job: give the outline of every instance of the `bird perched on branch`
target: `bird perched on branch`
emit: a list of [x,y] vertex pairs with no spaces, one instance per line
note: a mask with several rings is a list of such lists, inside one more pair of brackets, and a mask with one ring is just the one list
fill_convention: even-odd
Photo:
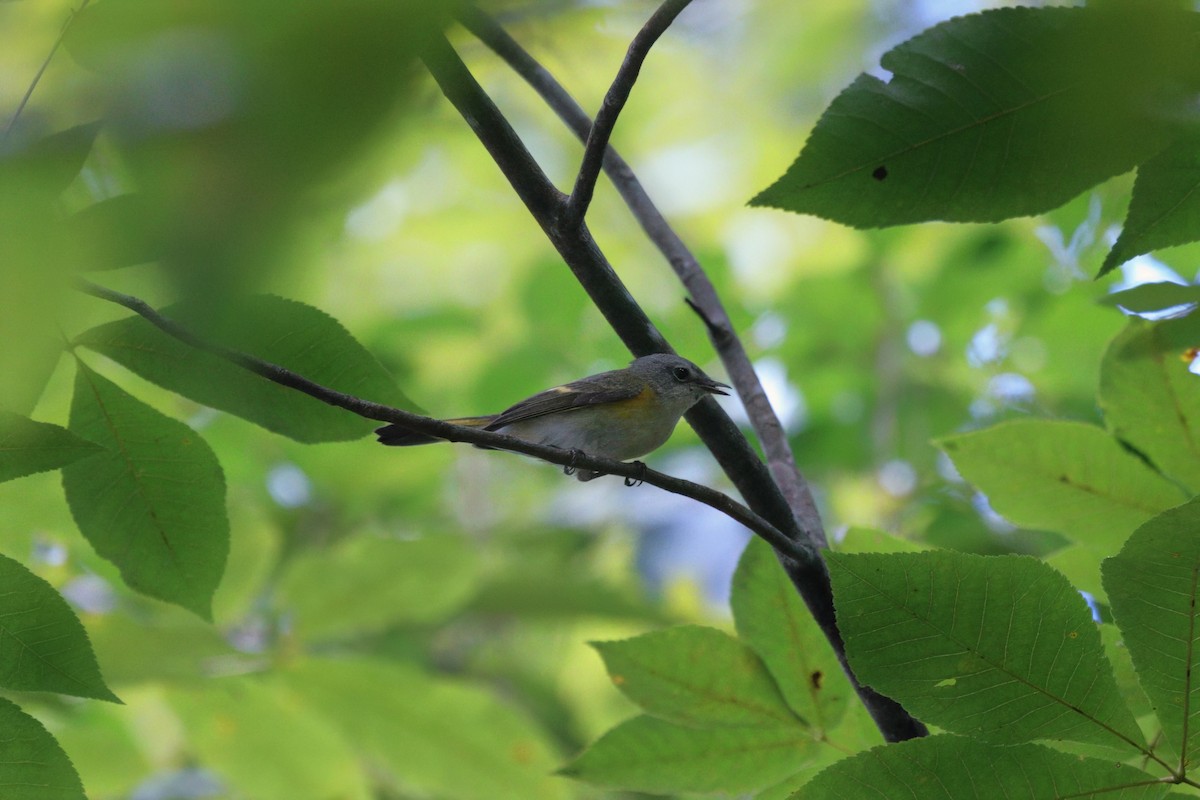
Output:
[[[531,442],[618,460],[634,459],[652,452],[668,440],[681,416],[704,397],[712,394],[727,395],[727,385],[714,380],[689,360],[670,354],[657,354],[636,358],[627,368],[600,373],[543,391],[519,402],[499,414],[444,420],[451,423],[506,434]],[[410,446],[435,442],[440,440],[393,423],[375,430],[381,443],[392,446]],[[563,470],[583,481],[598,477],[600,473],[567,467]]]

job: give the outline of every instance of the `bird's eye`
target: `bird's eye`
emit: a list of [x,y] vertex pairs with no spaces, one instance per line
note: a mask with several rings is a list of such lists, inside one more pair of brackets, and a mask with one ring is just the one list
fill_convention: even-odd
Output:
[[672,373],[675,379],[681,382],[688,380],[691,374],[689,369],[687,367],[677,366],[672,369]]

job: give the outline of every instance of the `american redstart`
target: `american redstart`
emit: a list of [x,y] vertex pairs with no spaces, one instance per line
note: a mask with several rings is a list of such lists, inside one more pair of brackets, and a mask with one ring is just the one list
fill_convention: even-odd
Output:
[[[667,441],[682,415],[708,394],[727,395],[727,385],[713,380],[692,362],[672,354],[657,354],[637,358],[625,369],[604,372],[540,392],[495,415],[450,419],[446,422],[507,434],[533,442],[620,460],[634,459],[653,451]],[[376,429],[381,444],[403,446],[432,443],[440,439],[393,424]],[[583,482],[599,476],[599,472],[565,469]]]

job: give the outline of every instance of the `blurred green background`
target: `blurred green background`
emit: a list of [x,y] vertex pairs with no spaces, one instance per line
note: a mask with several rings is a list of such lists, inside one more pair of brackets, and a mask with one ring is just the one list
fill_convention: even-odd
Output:
[[[634,708],[611,685],[588,640],[619,638],[681,620],[728,627],[728,579],[747,534],[709,509],[609,478],[582,486],[531,460],[455,446],[386,450],[369,439],[308,447],[172,395],[86,350],[81,359],[161,411],[193,425],[214,448],[226,473],[233,547],[211,627],[184,611],[133,594],[75,531],[55,472],[0,484],[0,548],[52,582],[75,605],[91,635],[104,676],[126,706],[32,695],[18,699],[61,740],[93,798],[624,798],[551,773]],[[568,187],[582,150],[529,89],[480,43],[446,21],[443,3],[143,3],[97,0],[76,19],[22,116],[6,136],[3,195],[4,405],[63,425],[74,370],[61,342],[126,312],[70,289],[73,271],[160,305],[188,295],[220,309],[231,292],[270,292],[331,313],[391,371],[404,393],[431,415],[493,412],[541,388],[626,363],[628,356],[416,57],[422,42],[442,28],[558,186]],[[857,525],[968,552],[1050,554],[1063,540],[1006,524],[937,456],[931,438],[1029,414],[1099,421],[1094,398],[1101,353],[1124,319],[1094,301],[1119,280],[1091,281],[1128,205],[1130,178],[1116,179],[1046,217],[985,226],[935,224],[867,232],[744,205],[789,165],[826,102],[890,46],[948,16],[1000,4],[869,0],[722,2],[698,0],[652,52],[612,140],[715,281],[779,410],[832,534]],[[630,40],[655,6],[646,2],[553,2],[485,5],[589,109],[595,109]],[[602,178],[588,224],[624,281],[676,348],[720,378],[721,369],[675,277]],[[73,8],[57,0],[0,4],[0,109],[14,111]],[[103,119],[81,172],[67,183],[29,154],[46,135]],[[685,425],[650,465],[725,488],[714,464]],[[1124,279],[1162,269],[1190,275],[1191,247],[1128,267]]]

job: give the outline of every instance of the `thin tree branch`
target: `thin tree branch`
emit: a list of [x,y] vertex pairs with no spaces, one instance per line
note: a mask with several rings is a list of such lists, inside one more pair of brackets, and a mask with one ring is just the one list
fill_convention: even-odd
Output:
[[134,312],[167,334],[192,347],[211,354],[276,383],[368,419],[399,424],[412,430],[452,442],[462,442],[529,455],[561,466],[580,468],[643,482],[710,506],[748,528],[776,548],[794,557],[801,557],[796,544],[765,519],[729,496],[705,486],[653,470],[638,462],[626,462],[534,443],[504,434],[457,425],[366,400],[328,388],[281,366],[204,339],[182,325],[162,315],[142,300],[80,279],[78,285],[79,291],[122,306]]
[[[668,344],[630,295],[600,251],[585,224],[565,225],[561,207],[547,209],[542,200],[555,191],[538,166],[526,167],[533,161],[514,131],[443,36],[431,40],[421,58],[448,99],[469,124],[602,314],[633,353],[671,352]],[[927,729],[894,701],[859,683],[849,665],[835,614],[828,571],[817,550],[810,545],[815,538],[801,528],[789,504],[740,431],[710,397],[693,408],[686,417],[750,507],[798,544],[799,558],[784,550],[776,551],[790,579],[825,634],[865,706],[888,741],[897,741],[927,735]]]
[[89,4],[90,0],[82,0],[78,9],[71,10],[48,54],[35,75],[13,114],[10,118],[0,139],[0,144],[7,141],[16,123],[22,114],[36,88],[64,39],[69,29],[76,18]]
[[678,15],[690,4],[691,0],[665,0],[632,40],[623,62],[609,88],[587,136],[582,162],[564,214],[564,224],[574,226],[582,221],[590,204],[608,145],[618,117],[630,94],[649,51]]
[[[690,305],[700,315],[763,448],[771,474],[805,530],[819,547],[828,546],[823,527],[812,493],[798,468],[785,431],[716,291],[697,259],[651,200],[628,163],[609,145],[603,159],[603,168],[648,237],[658,247],[690,294]],[[491,17],[470,4],[458,9],[457,20],[523,78],[581,141],[590,141],[591,119],[563,86]]]

